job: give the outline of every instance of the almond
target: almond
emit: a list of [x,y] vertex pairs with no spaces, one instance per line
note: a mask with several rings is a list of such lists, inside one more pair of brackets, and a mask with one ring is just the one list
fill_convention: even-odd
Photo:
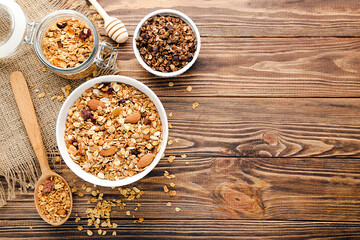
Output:
[[87,104],[91,110],[96,111],[99,106],[103,108],[107,108],[106,107],[105,103],[99,100],[96,99],[92,99],[88,101]]
[[125,123],[137,123],[141,118],[141,114],[137,112],[135,113],[133,113],[129,115],[125,118]]
[[153,160],[155,156],[151,153],[149,153],[140,158],[139,162],[137,164],[138,167],[141,168],[145,167],[149,165],[150,165]]
[[111,146],[110,148],[101,150],[100,152],[100,156],[101,155],[105,157],[114,155],[117,151],[117,147],[115,146]]
[[60,215],[65,215],[66,214],[66,210],[65,209],[61,209],[57,211],[57,214]]

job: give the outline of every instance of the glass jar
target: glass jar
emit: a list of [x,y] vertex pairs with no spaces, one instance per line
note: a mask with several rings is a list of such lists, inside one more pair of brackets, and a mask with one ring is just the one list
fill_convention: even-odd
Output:
[[[4,14],[8,14],[11,25],[6,36],[0,38],[0,58],[5,58],[15,53],[22,45],[24,43],[33,45],[35,53],[41,62],[49,69],[60,76],[69,79],[79,79],[87,76],[94,72],[98,67],[108,69],[113,69],[116,64],[116,60],[118,53],[109,43],[100,41],[100,36],[92,22],[84,15],[78,12],[71,10],[61,10],[50,13],[38,23],[34,22],[28,23],[27,18],[20,6],[11,0],[0,3],[0,16]],[[91,30],[94,39],[93,48],[91,53],[84,62],[77,66],[70,68],[62,68],[52,65],[45,57],[42,48],[42,43],[45,35],[49,27],[56,22],[66,18],[74,18],[86,24]],[[7,19],[3,17],[2,19]]]

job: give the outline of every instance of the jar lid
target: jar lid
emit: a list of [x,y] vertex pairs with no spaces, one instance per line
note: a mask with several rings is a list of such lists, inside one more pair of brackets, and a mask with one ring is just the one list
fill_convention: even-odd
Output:
[[23,42],[27,27],[27,18],[24,12],[20,6],[16,2],[12,0],[0,0],[0,58],[4,58],[14,53]]

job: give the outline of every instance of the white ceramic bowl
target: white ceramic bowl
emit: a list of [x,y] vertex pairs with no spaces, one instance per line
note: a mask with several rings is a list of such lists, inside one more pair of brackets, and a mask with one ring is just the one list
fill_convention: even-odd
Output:
[[[195,62],[200,52],[201,41],[199,32],[195,24],[188,16],[181,12],[176,10],[168,9],[163,9],[152,12],[144,17],[139,23],[136,28],[134,32],[133,43],[133,49],[136,57],[140,64],[149,72],[155,75],[162,77],[174,77],[179,75],[187,71]],[[168,15],[181,18],[185,22],[191,27],[196,37],[197,41],[197,48],[194,54],[193,60],[186,65],[186,66],[174,72],[170,72],[166,73],[160,71],[156,71],[146,64],[141,57],[136,45],[136,37],[139,36],[141,26],[151,17],[155,16],[158,15]]]
[[[146,176],[159,162],[165,150],[168,138],[168,124],[166,112],[161,102],[152,90],[142,83],[134,79],[128,77],[115,75],[108,75],[95,78],[89,81],[85,82],[74,90],[68,97],[62,106],[57,120],[56,131],[56,137],[59,150],[63,159],[69,168],[78,176],[88,182],[96,185],[108,187],[115,187],[127,185],[135,182]],[[150,98],[155,105],[159,113],[162,126],[162,131],[163,137],[160,150],[157,154],[152,163],[141,172],[130,177],[115,181],[101,179],[85,171],[76,163],[71,159],[67,151],[64,137],[66,120],[69,110],[74,103],[82,94],[86,90],[92,87],[96,84],[104,82],[115,82],[128,84],[138,89]]]

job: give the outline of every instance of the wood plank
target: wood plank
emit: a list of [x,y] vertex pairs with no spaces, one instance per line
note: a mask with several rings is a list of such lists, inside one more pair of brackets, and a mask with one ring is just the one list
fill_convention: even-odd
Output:
[[[118,64],[121,75],[130,76],[143,82],[156,91],[159,96],[177,96],[181,97],[190,95],[203,96],[289,97],[360,97],[360,75],[359,71],[360,45],[360,39],[352,38],[303,38],[281,39],[252,38],[248,39],[230,38],[203,38],[200,56],[194,66],[184,74],[172,79],[159,78],[149,73],[139,65],[134,55],[130,40],[119,48]],[[191,94],[185,90],[188,85],[194,86]],[[170,90],[168,86],[168,81],[172,81],[176,84]],[[106,37],[106,41],[112,41]]]
[[[360,99],[307,99],[289,98],[285,99],[279,98],[203,98],[187,97],[180,101],[176,98],[161,98],[168,113],[173,112],[173,117],[168,120],[174,126],[170,131],[170,139],[179,139],[179,143],[167,147],[167,154],[179,154],[185,153],[191,156],[233,156],[250,157],[254,156],[265,157],[360,157],[359,124],[359,115]],[[192,110],[191,105],[195,102],[199,102],[199,106],[196,110]]]
[[99,0],[99,2],[111,16],[117,17],[122,20],[129,30],[130,34],[133,34],[135,27],[142,18],[149,13],[155,10],[166,8],[172,8],[183,12],[193,19],[198,28],[202,36],[240,36],[244,37],[253,36],[282,36],[286,37],[297,36],[359,36],[360,14],[358,9],[360,9],[360,3],[356,0],[332,0],[300,1],[278,0],[274,1],[264,0],[251,1],[247,0],[228,1],[218,0],[206,1],[208,0],[184,0],[180,1],[174,0],[167,1],[157,0],[150,1],[144,0],[129,0],[115,1]]
[[[244,219],[314,221],[360,221],[360,195],[358,189],[360,182],[360,161],[355,159],[319,159],[309,158],[305,159],[287,158],[220,158],[177,158],[171,165],[164,158],[159,164],[148,176],[130,187],[135,186],[144,191],[142,197],[133,201],[125,200],[118,189],[99,187],[94,188],[91,184],[86,183],[87,188],[98,189],[105,194],[103,199],[120,199],[127,204],[124,210],[114,207],[111,214],[112,218],[127,221],[133,221],[132,214],[135,218],[156,219]],[[0,220],[26,220],[31,221],[40,219],[34,205],[32,191],[26,194],[22,194],[2,208],[0,212]],[[79,224],[87,225],[85,210],[96,205],[86,202],[93,196],[80,188],[85,182],[75,176],[63,163],[60,171],[72,186],[76,185],[80,191],[86,193],[84,198],[74,195],[74,210],[72,216],[77,212],[82,219]],[[162,190],[165,183],[169,188],[177,190],[177,194],[174,198]],[[162,176],[165,170],[176,175],[174,179],[170,180]],[[137,203],[141,203],[141,207],[136,211]],[[176,186],[170,187],[170,182],[174,182]],[[73,178],[77,180],[76,184],[71,183]],[[126,215],[126,211],[131,211],[131,216]],[[181,208],[179,212],[174,211],[176,207]],[[167,202],[171,202],[172,206],[167,206]],[[187,160],[190,164],[186,165]]]
[[[360,236],[360,223],[315,222],[259,221],[223,220],[196,220],[188,219],[186,220],[146,220],[141,224],[135,224],[124,221],[119,221],[120,224],[116,230],[117,236],[126,239],[229,239],[306,239],[315,239],[319,238],[334,239],[358,239]],[[56,228],[37,220],[31,222],[14,220],[16,221],[0,221],[0,238],[5,239],[33,238],[40,239],[89,239],[85,231],[80,232],[75,229],[77,225],[69,222],[62,226]],[[113,239],[112,230],[108,230],[107,235],[100,238]],[[93,238],[99,237],[95,231]],[[33,225],[33,230],[28,227]]]

